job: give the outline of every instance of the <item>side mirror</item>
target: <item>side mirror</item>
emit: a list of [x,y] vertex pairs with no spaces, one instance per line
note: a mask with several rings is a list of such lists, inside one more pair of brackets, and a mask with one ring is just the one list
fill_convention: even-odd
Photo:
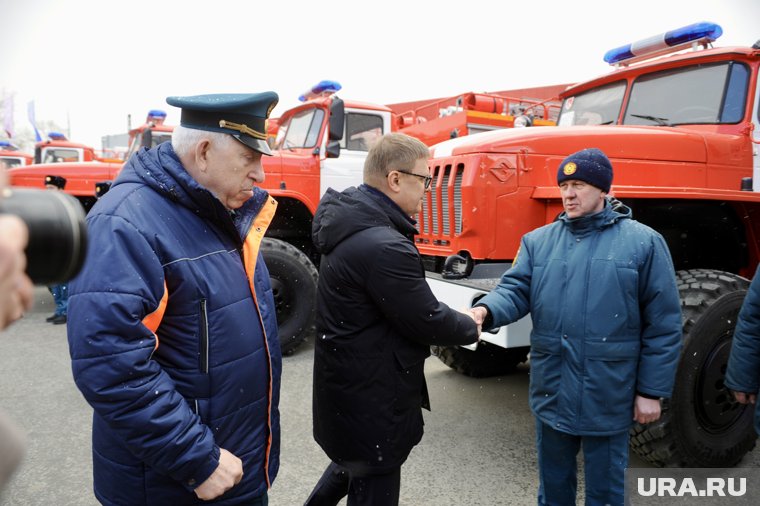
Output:
[[338,158],[340,154],[340,144],[338,140],[332,140],[327,143],[326,150],[326,158]]
[[149,127],[147,129],[143,131],[141,138],[141,146],[144,147],[151,148],[152,146],[152,131]]
[[345,117],[344,102],[339,97],[334,97],[331,104],[328,128],[329,128],[329,141],[339,141],[343,138],[343,134],[345,122]]

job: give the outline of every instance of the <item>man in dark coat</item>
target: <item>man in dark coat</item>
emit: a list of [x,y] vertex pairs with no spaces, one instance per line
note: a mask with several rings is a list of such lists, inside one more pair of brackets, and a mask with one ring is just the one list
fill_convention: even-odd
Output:
[[428,148],[418,140],[402,134],[387,134],[370,149],[364,168],[364,184],[339,192],[328,189],[317,210],[313,224],[313,240],[322,256],[317,298],[317,335],[315,349],[313,396],[314,437],[332,461],[307,501],[308,505],[334,505],[348,492],[348,505],[398,505],[401,466],[424,433],[421,407],[430,408],[424,376],[424,361],[430,354],[429,345],[469,344],[477,341],[479,329],[470,316],[450,308],[436,299],[427,284],[419,253],[412,241],[416,231],[413,216],[421,211],[422,201],[432,179],[427,166]]

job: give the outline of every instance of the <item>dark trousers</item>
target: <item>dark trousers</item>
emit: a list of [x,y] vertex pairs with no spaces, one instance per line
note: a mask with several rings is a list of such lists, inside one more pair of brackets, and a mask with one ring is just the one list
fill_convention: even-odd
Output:
[[585,506],[622,506],[624,502],[624,487],[625,471],[628,461],[628,432],[606,436],[577,436],[557,431],[537,420],[537,440],[539,481],[538,504],[542,506],[576,506],[577,474],[576,456],[582,445],[584,460],[586,496]]
[[347,506],[398,506],[400,490],[400,467],[388,474],[374,475],[361,475],[353,474],[331,461],[305,503],[305,506],[335,506],[344,497],[348,495]]

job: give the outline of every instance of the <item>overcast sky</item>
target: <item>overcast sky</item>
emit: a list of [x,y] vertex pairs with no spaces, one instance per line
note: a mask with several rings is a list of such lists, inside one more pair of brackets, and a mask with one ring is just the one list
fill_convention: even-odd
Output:
[[180,112],[165,103],[165,96],[274,90],[281,96],[273,117],[298,103],[296,98],[311,85],[326,78],[341,82],[343,98],[384,104],[455,95],[469,91],[481,92],[582,81],[611,70],[601,58],[611,48],[699,21],[720,23],[725,33],[715,45],[751,45],[760,38],[760,0],[530,0],[462,1],[386,0],[374,2],[334,0],[323,2],[296,0],[257,1],[133,0],[126,2],[95,0],[3,0],[0,24],[0,94],[15,93],[16,130],[27,127],[26,103],[35,100],[37,121],[52,120],[70,131],[72,139],[100,148],[101,135],[126,132],[128,114],[134,127],[142,123],[149,108],[165,109],[168,123],[177,124]]

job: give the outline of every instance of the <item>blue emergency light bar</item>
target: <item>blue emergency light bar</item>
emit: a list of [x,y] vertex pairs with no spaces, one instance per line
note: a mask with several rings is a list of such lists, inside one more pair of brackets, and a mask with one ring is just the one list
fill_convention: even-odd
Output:
[[709,22],[698,22],[623,46],[608,51],[604,56],[604,60],[611,65],[634,59],[639,59],[646,56],[650,57],[680,49],[689,44],[713,42],[723,34],[722,28],[717,24]]
[[148,118],[166,118],[167,113],[161,110],[153,109],[154,110],[149,110],[148,114]]
[[13,144],[9,141],[5,140],[0,140],[0,148],[4,148],[8,150],[16,150],[19,148]]
[[63,134],[59,132],[54,132],[52,131],[48,133],[48,138],[51,140],[60,140],[64,141],[67,140],[66,136]]
[[317,97],[334,93],[340,90],[342,87],[337,81],[323,80],[312,87],[299,97],[299,101],[305,102],[306,101]]

